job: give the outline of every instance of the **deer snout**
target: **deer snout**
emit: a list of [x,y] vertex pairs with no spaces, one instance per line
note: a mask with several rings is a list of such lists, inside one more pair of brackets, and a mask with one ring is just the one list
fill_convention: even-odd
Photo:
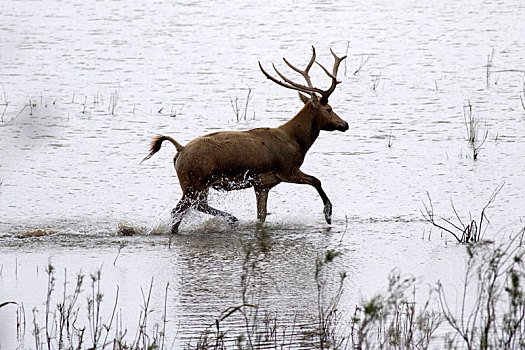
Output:
[[344,132],[348,130],[349,128],[349,126],[347,122],[345,121],[340,121],[342,122],[338,124],[337,129],[339,131]]

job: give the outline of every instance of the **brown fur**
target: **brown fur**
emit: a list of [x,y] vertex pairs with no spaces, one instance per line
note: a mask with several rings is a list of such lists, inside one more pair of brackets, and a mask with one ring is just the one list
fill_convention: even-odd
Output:
[[172,232],[177,232],[179,224],[185,212],[191,207],[208,214],[225,216],[231,224],[237,221],[234,216],[210,207],[207,202],[207,194],[210,187],[217,189],[228,190],[253,187],[255,191],[257,202],[257,216],[259,221],[263,222],[267,214],[266,204],[269,190],[281,182],[307,184],[316,188],[324,203],[324,214],[327,222],[331,223],[332,206],[318,179],[302,172],[300,168],[308,151],[317,138],[321,130],[331,131],[336,130],[345,132],[349,125],[337,115],[327,103],[321,103],[313,93],[311,98],[299,94],[305,105],[295,117],[277,128],[260,128],[244,131],[231,131],[217,132],[199,137],[183,146],[169,136],[159,135],[153,139],[149,154],[143,161],[148,159],[160,150],[163,141],[167,140],[174,144],[178,152],[174,158],[174,164],[182,191],[182,198],[172,212],[174,222]]

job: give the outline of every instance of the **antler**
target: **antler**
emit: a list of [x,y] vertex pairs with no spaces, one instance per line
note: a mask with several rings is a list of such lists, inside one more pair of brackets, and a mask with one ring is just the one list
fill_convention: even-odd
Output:
[[315,61],[316,55],[314,47],[312,45],[312,57],[305,70],[301,70],[291,64],[284,58],[283,59],[286,64],[291,68],[303,76],[307,82],[308,86],[293,82],[293,81],[287,78],[281,73],[279,71],[273,63],[272,66],[277,74],[283,81],[278,80],[266,72],[259,61],[259,66],[264,75],[269,79],[278,84],[284,87],[302,92],[311,94],[312,98],[316,99],[315,92],[320,93],[320,94],[324,91],[313,87],[310,78],[308,74],[310,69]]
[[[316,54],[315,49],[312,45],[312,56],[305,70],[301,70],[296,67],[286,60],[286,58],[283,58],[284,62],[292,69],[302,75],[305,79],[307,83],[309,88],[314,89],[315,89],[312,84],[311,81],[309,74],[309,71],[315,61],[316,57]],[[316,98],[315,94],[312,93],[312,98]],[[286,79],[282,75],[278,73],[281,78]]]
[[[348,56],[339,57],[335,54],[331,48],[330,47],[330,51],[332,55],[333,55],[335,60],[332,73],[331,73],[322,65],[318,62],[316,60],[316,62],[325,72],[332,80],[332,82],[331,87],[322,94],[321,94],[326,103],[328,102],[328,98],[336,88],[337,84],[341,83],[342,82],[337,80],[337,74],[340,63]],[[323,99],[321,102],[323,103]]]
[[[260,62],[259,61],[259,66],[264,75],[269,79],[281,86],[291,89],[310,94],[313,99],[317,101],[316,93],[320,94],[322,98],[320,103],[324,104],[328,103],[328,98],[335,89],[336,85],[340,83],[336,78],[338,69],[341,62],[347,56],[339,57],[330,49],[331,52],[335,59],[333,70],[332,74],[323,66],[315,60],[316,56],[315,48],[312,45],[312,56],[305,70],[301,70],[293,65],[284,58],[283,59],[286,64],[292,69],[303,76],[307,82],[308,86],[303,85],[292,81],[279,72],[273,63],[272,66],[277,74],[283,81],[276,79],[264,70]],[[313,86],[309,75],[309,71],[315,61],[318,64],[332,80],[331,87],[327,90],[322,90]]]

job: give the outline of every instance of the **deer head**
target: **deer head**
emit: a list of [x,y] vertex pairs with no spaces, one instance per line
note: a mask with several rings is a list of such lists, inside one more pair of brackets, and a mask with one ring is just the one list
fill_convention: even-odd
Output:
[[[305,78],[307,85],[296,83],[286,77],[272,64],[274,69],[277,74],[283,81],[275,78],[266,72],[259,61],[259,66],[261,70],[266,77],[279,85],[299,92],[300,99],[302,100],[306,108],[311,109],[315,117],[316,122],[320,130],[324,130],[331,131],[336,130],[344,132],[349,128],[348,123],[339,117],[328,103],[328,99],[335,89],[337,85],[342,82],[337,80],[337,72],[340,64],[347,56],[339,57],[330,49],[330,51],[335,60],[333,68],[331,72],[315,60],[316,56],[315,48],[312,45],[312,56],[306,68],[301,70],[293,65],[284,58],[284,62],[293,70],[300,74]],[[315,61],[332,80],[331,85],[327,90],[322,90],[313,86],[309,75],[309,71]],[[309,97],[301,93],[308,93]]]

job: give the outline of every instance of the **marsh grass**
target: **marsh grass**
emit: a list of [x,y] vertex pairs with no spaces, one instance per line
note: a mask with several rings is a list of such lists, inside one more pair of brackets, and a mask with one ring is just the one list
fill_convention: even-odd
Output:
[[95,91],[97,92],[93,95],[93,106],[96,106],[100,104],[103,104],[104,102],[103,94],[99,91]]
[[347,276],[345,271],[339,272],[339,284],[334,293],[327,293],[327,287],[330,277],[331,265],[334,259],[343,254],[339,251],[331,250],[327,250],[324,254],[317,257],[316,262],[314,279],[317,287],[317,301],[319,344],[320,349],[340,348],[345,337],[340,337],[339,333],[340,319],[340,313],[338,309],[340,300],[344,289],[344,283]]
[[523,76],[523,87],[521,88],[521,92],[520,96],[521,106],[523,109],[524,112],[525,110],[525,77],[525,73]]
[[[347,74],[347,60],[345,60],[344,63],[344,75],[346,78]],[[350,41],[347,41],[346,51],[345,52],[345,56],[348,56],[349,47],[350,45]]]
[[[415,301],[415,279],[411,277],[403,277],[396,269],[390,273],[387,292],[383,294],[378,294],[357,306],[350,324],[350,335],[344,348],[359,349],[428,349],[435,333],[442,321],[440,313],[430,309],[428,301],[420,308]],[[412,289],[412,299],[409,293]]]
[[[446,287],[439,281],[436,288],[438,306],[436,310],[430,308],[431,291],[427,302],[418,307],[415,301],[414,279],[403,277],[396,271],[391,274],[387,292],[364,301],[356,309],[350,325],[350,337],[344,348],[359,349],[427,349],[431,348],[480,350],[497,349],[515,350],[525,348],[525,293],[524,252],[523,241],[525,234],[525,228],[502,243],[487,242],[466,244],[467,260],[463,284],[453,305],[458,305],[453,309],[449,301],[450,295],[445,293]],[[443,322],[447,325],[446,336],[436,340],[434,335]],[[413,298],[409,298],[409,290],[413,290]]]
[[435,227],[450,234],[456,239],[457,243],[467,244],[470,243],[479,243],[483,241],[484,234],[490,223],[486,214],[486,211],[495,200],[497,195],[502,189],[506,182],[501,182],[496,188],[491,195],[485,206],[481,210],[478,220],[474,219],[469,212],[468,222],[462,219],[451,200],[451,206],[455,216],[456,221],[442,217],[437,219],[436,217],[430,195],[427,191],[427,193],[429,203],[428,207],[424,202],[424,211],[421,211],[424,219]]
[[[278,317],[266,314],[261,318],[262,313],[252,293],[254,284],[253,277],[256,273],[256,265],[251,256],[252,250],[246,251],[241,282],[243,289],[242,304],[226,309],[216,321],[204,332],[195,348],[200,349],[227,349],[231,348],[244,349],[273,349],[294,348],[301,344],[309,348],[324,349],[428,349],[434,334],[442,320],[440,313],[430,310],[429,301],[419,308],[415,301],[414,277],[402,277],[396,270],[390,275],[387,294],[379,294],[357,306],[351,321],[343,321],[340,302],[347,276],[344,271],[339,271],[336,281],[332,279],[337,273],[333,263],[343,253],[330,249],[317,256],[315,264],[314,282],[317,288],[317,324],[309,331],[292,328],[287,330],[279,323]],[[244,332],[235,337],[229,337],[226,331],[221,331],[221,323],[235,313],[240,313],[244,318]],[[411,300],[408,294],[408,290],[413,290]]]
[[372,75],[372,89],[374,92],[378,89],[382,79],[381,71],[380,71],[376,74]]
[[[230,98],[230,103],[231,105],[236,118],[237,123],[238,122],[242,120],[247,120],[248,109],[249,103],[251,99],[252,90],[253,89],[249,88],[248,89],[247,95],[244,102],[244,108],[242,102],[239,101],[239,97],[237,96],[236,95],[235,99]],[[255,118],[255,112],[253,118],[254,120]]]
[[[488,136],[488,129],[486,123],[482,123],[479,115],[474,115],[473,107],[469,100],[468,103],[463,106],[463,113],[465,125],[467,133],[467,139],[471,147],[472,151],[472,156],[474,160],[477,160],[481,149],[486,141]],[[482,130],[482,124],[485,127]]]
[[[343,253],[330,249],[317,256],[313,277],[317,291],[316,305],[311,308],[318,311],[317,323],[307,329],[294,323],[284,326],[279,319],[279,313],[268,313],[262,307],[261,286],[257,285],[259,251],[257,246],[245,246],[240,278],[241,292],[239,303],[229,307],[211,320],[208,326],[185,345],[184,349],[291,349],[298,348],[321,349],[397,349],[401,350],[424,349],[523,349],[525,345],[525,303],[523,249],[524,229],[504,243],[468,244],[466,270],[463,287],[460,292],[458,310],[449,305],[449,296],[440,282],[430,291],[426,302],[416,303],[416,279],[393,270],[389,277],[386,292],[365,299],[355,308],[350,320],[343,320],[341,298],[347,276],[333,264]],[[101,268],[86,278],[82,273],[77,274],[73,283],[68,282],[65,268],[63,289],[59,303],[53,304],[53,296],[57,292],[55,268],[50,264],[46,267],[47,289],[44,315],[39,316],[39,310],[33,309],[32,335],[34,339],[33,349],[171,349],[168,340],[177,336],[166,331],[169,282],[166,286],[161,321],[151,325],[151,318],[155,311],[152,307],[153,277],[147,289],[141,289],[142,301],[136,330],[132,333],[123,327],[122,311],[118,312],[119,290],[117,285],[115,300],[108,306],[101,288]],[[22,304],[18,304],[17,329],[20,340],[25,336],[25,311]],[[448,325],[446,338],[435,336],[443,323]],[[437,309],[431,307],[434,293],[437,293]],[[0,303],[0,308],[15,302]],[[86,280],[90,284],[84,289]]]
[[494,53],[495,53],[493,48],[491,52],[491,53],[487,55],[487,62],[485,67],[486,69],[486,85],[487,87],[490,86],[491,80],[493,73],[493,67]]
[[[359,75],[359,74],[369,60],[370,56],[366,56],[366,58],[362,56],[361,59],[360,63],[358,67],[354,72],[353,75],[355,76]],[[345,66],[346,64],[346,59],[345,61]],[[346,66],[345,67],[346,69]],[[346,77],[346,74],[345,75]]]
[[504,243],[471,244],[467,245],[468,259],[462,289],[459,296],[459,306],[452,310],[445,292],[445,287],[438,282],[438,295],[443,317],[454,332],[448,333],[446,345],[449,350],[458,348],[483,350],[490,349],[523,349],[525,345],[525,290],[523,286],[525,276],[523,259],[524,253],[522,245],[525,229],[523,229]]
[[391,129],[388,137],[387,147],[390,148],[393,146],[392,130]]
[[[228,307],[215,318],[200,335],[194,345],[192,341],[188,345],[188,349],[267,349],[290,348],[300,342],[299,335],[294,326],[290,329],[280,324],[277,315],[261,309],[261,290],[257,284],[259,271],[257,263],[258,261],[257,250],[254,246],[243,243],[243,252],[244,256],[240,278],[241,294],[239,304]],[[228,320],[237,325],[232,329],[231,324],[225,326]]]
[[[203,349],[291,349],[299,347],[316,349],[341,349],[346,339],[342,334],[343,329],[338,308],[346,275],[343,271],[340,275],[338,286],[334,292],[330,292],[329,286],[333,268],[332,263],[341,253],[330,249],[317,257],[316,261],[314,279],[317,289],[317,323],[308,326],[296,324],[297,314],[291,325],[283,325],[279,318],[279,314],[270,313],[261,308],[261,294],[257,282],[258,269],[256,249],[252,246],[244,246],[244,255],[242,271],[240,278],[241,292],[240,303],[226,308],[201,334],[194,344],[190,343],[187,348]],[[231,325],[223,326],[231,317],[237,326],[232,329]]]
[[5,92],[5,88],[2,84],[3,96],[3,101],[0,105],[3,105],[4,107],[2,114],[0,117],[0,122],[4,123],[4,117],[10,102],[7,97],[6,90]]
[[110,94],[110,98],[108,106],[108,113],[109,111],[111,115],[115,115],[115,113],[119,99],[119,91],[118,89],[116,90]]
[[[146,292],[141,288],[143,298],[136,333],[131,343],[127,341],[128,330],[122,327],[122,314],[117,311],[119,299],[119,286],[116,287],[116,294],[109,318],[103,319],[103,311],[108,309],[104,302],[104,295],[101,289],[101,268],[89,275],[90,283],[87,290],[83,290],[86,277],[80,273],[76,275],[73,291],[68,290],[67,269],[64,270],[64,282],[62,296],[59,302],[54,305],[52,301],[56,291],[56,272],[53,264],[48,264],[46,271],[48,279],[44,315],[43,314],[44,326],[40,325],[39,311],[36,307],[32,309],[33,319],[32,323],[33,327],[32,334],[34,338],[34,344],[32,348],[37,350],[52,349],[166,349],[167,297],[169,284],[166,285],[162,322],[150,326],[148,321],[153,311],[150,305],[153,283],[153,278]],[[25,311],[22,303],[17,312],[17,327],[19,339],[23,339],[25,335]],[[85,295],[86,305],[83,305],[82,300]],[[82,307],[86,307],[86,313],[82,312]]]

